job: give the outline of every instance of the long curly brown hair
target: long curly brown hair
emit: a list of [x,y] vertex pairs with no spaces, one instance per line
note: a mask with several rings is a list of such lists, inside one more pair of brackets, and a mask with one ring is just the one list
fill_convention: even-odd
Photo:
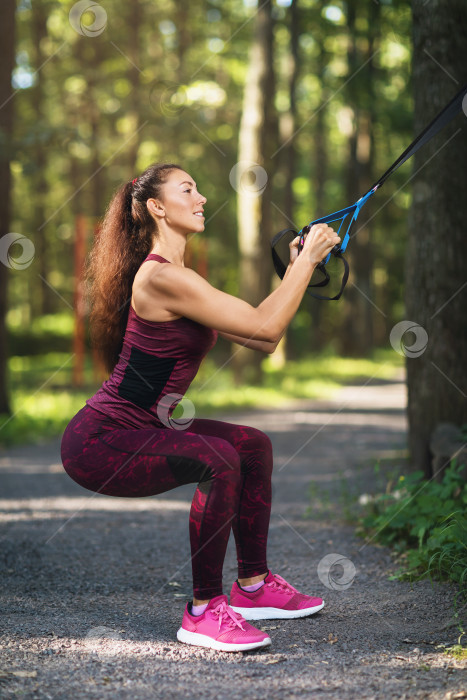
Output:
[[91,341],[106,369],[111,373],[117,362],[122,346],[127,322],[134,278],[139,267],[152,248],[157,236],[157,224],[148,211],[146,203],[149,198],[160,198],[161,187],[167,180],[171,172],[176,169],[183,170],[179,165],[169,163],[150,165],[135,182],[129,181],[117,190],[110,202],[93,244],[86,263],[85,279],[90,301],[90,329]]

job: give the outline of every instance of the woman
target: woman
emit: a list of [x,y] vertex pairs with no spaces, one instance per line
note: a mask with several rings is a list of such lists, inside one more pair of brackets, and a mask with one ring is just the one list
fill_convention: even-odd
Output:
[[[183,484],[197,483],[189,518],[193,581],[193,600],[187,604],[177,637],[182,642],[227,651],[241,651],[269,645],[270,638],[245,620],[301,617],[319,611],[325,602],[299,593],[281,577],[268,571],[266,554],[271,498],[272,447],[269,437],[258,429],[214,420],[195,419],[183,429],[170,419],[176,403],[186,392],[207,352],[213,347],[219,333],[228,340],[271,354],[299,306],[315,267],[340,239],[328,225],[312,226],[301,254],[297,254],[298,237],[291,245],[291,260],[282,284],[257,307],[218,290],[183,264],[187,235],[204,231],[204,198],[189,175],[177,164],[154,164],[136,179],[120,188],[111,201],[89,259],[88,276],[91,282],[91,321],[93,340],[111,375],[68,424],[62,439],[62,462],[69,476],[88,490],[115,496],[138,497],[159,494]],[[230,607],[222,589],[222,568],[231,528],[234,534],[238,561],[238,579],[232,586]]]

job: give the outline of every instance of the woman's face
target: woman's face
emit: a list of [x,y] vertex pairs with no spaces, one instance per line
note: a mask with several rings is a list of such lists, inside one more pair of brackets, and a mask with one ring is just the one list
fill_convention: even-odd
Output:
[[197,189],[196,184],[186,171],[176,169],[170,173],[166,182],[162,185],[160,198],[156,200],[148,200],[158,204],[155,211],[158,221],[162,218],[171,229],[186,232],[200,232],[204,230],[205,219],[203,209],[206,199]]

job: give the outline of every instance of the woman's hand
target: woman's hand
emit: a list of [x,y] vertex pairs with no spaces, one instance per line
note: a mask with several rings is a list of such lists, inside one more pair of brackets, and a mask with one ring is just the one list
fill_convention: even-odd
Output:
[[[335,233],[334,229],[326,224],[314,224],[305,236],[304,244],[301,254],[308,254],[310,262],[315,265],[322,261],[337,243],[338,245],[341,241],[340,237]],[[289,267],[293,265],[299,255],[298,250],[300,236],[298,236],[289,244],[290,256]]]
[[[323,223],[319,223],[312,226],[306,235],[301,255],[306,255],[310,262],[316,266],[330,253],[334,246],[341,243],[341,239],[336,233],[333,228]],[[300,239],[294,239],[291,245],[295,245],[295,241]]]
[[298,247],[300,239],[300,236],[298,236],[289,244],[290,256],[290,260],[289,265],[293,265],[298,256]]

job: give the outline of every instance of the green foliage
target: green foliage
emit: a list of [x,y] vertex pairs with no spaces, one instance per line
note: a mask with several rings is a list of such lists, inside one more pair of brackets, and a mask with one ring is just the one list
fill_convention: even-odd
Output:
[[[285,368],[273,368],[272,357],[265,357],[265,380],[262,386],[237,385],[231,367],[218,363],[210,356],[203,361],[197,376],[186,394],[186,398],[193,402],[197,417],[215,415],[221,410],[226,411],[257,407],[280,407],[295,399],[331,397],[342,384],[358,380],[370,376],[386,379],[393,378],[400,365],[400,357],[395,353],[388,351],[378,351],[372,360],[346,359],[330,355],[310,356],[305,361],[288,363]],[[73,359],[72,354],[57,352],[34,356],[17,356],[9,358],[9,380],[12,396],[12,417],[0,414],[0,445],[20,444],[60,434],[66,424],[98,387],[91,360],[88,356],[84,370],[85,385],[78,390],[72,385],[71,374]]]
[[74,319],[70,313],[46,314],[33,319],[27,326],[21,322],[21,315],[13,311],[8,314],[8,356],[30,356],[31,354],[42,355],[53,352],[64,352],[71,350]]
[[454,460],[446,471],[441,483],[425,479],[420,471],[401,477],[394,488],[371,500],[368,511],[360,520],[360,534],[370,536],[372,540],[393,547],[401,567],[393,578],[420,579],[427,576],[450,580],[458,584],[462,592],[467,586],[467,485],[464,474],[465,466],[457,464]]
[[401,365],[401,358],[391,351],[381,350],[375,352],[372,359],[343,358],[329,352],[318,355],[310,355],[299,361],[288,361],[283,368],[274,365],[274,355],[263,359],[264,380],[261,386],[244,385],[240,386],[236,384],[233,372],[229,366],[223,366],[220,371],[214,360],[209,357],[205,359],[195,380],[187,392],[187,397],[201,410],[244,408],[258,406],[279,407],[294,399],[303,399],[330,398],[343,384],[362,381],[369,377],[381,379],[392,379]]
[[63,432],[70,419],[78,412],[88,398],[88,394],[77,392],[45,390],[34,395],[29,395],[24,392],[13,392],[13,412],[11,417],[0,413],[0,446],[8,446],[31,443],[40,443],[57,436]]
[[[65,310],[73,304],[75,214],[87,216],[90,247],[93,224],[102,217],[115,188],[157,160],[175,160],[191,171],[207,199],[208,223],[205,234],[209,247],[209,282],[231,294],[238,294],[238,250],[235,193],[228,176],[238,157],[238,141],[248,60],[257,9],[251,4],[227,0],[205,3],[152,2],[115,0],[106,6],[107,24],[102,34],[90,37],[77,32],[69,22],[70,2],[45,0],[18,3],[16,47],[14,151],[11,166],[13,192],[10,230],[25,233],[36,245],[35,261],[27,269],[9,272],[9,302],[11,311],[21,316],[20,327],[11,330],[9,355],[26,354],[28,346],[41,354],[53,349],[67,351],[66,338],[52,330],[48,340],[28,331],[31,323],[45,311]],[[384,171],[412,137],[412,99],[409,87],[411,32],[409,0],[392,3],[358,3],[356,35],[347,25],[344,10],[305,0],[299,13],[294,192],[296,201],[292,218],[296,226],[349,203],[347,188],[350,144],[358,110],[369,114],[374,142],[374,178]],[[399,319],[409,193],[406,165],[396,172],[376,206],[379,215],[370,221],[374,263],[372,302],[385,313],[375,312],[375,345],[384,344],[395,321]],[[276,114],[285,124],[290,103],[289,89],[291,8],[274,4],[274,62],[276,70]],[[345,303],[322,305],[319,316],[315,305],[303,304],[304,323],[289,335],[297,357],[307,356],[311,329],[318,323],[321,347],[336,337]],[[279,155],[263,154],[272,175],[270,181],[274,220],[267,237],[290,223],[284,213],[284,164]],[[318,112],[324,118],[324,173],[317,158]],[[356,36],[358,68],[350,81],[347,45]],[[375,58],[371,69],[365,51],[371,38]],[[324,194],[318,205],[317,190],[322,181]]]

